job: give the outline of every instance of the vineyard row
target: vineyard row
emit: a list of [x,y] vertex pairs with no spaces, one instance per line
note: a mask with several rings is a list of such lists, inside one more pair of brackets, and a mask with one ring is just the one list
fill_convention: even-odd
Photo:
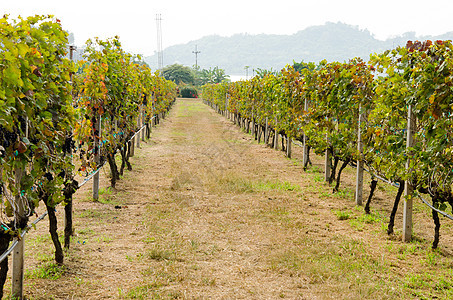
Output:
[[[438,247],[440,223],[438,212],[450,212],[453,201],[452,185],[453,181],[453,47],[450,41],[408,42],[406,46],[371,55],[368,63],[356,58],[344,63],[322,61],[317,65],[312,63],[304,64],[299,72],[289,65],[279,73],[265,73],[246,81],[203,86],[203,99],[219,111],[233,118],[236,123],[251,127],[256,139],[260,141],[262,133],[273,132],[275,147],[279,134],[288,141],[295,140],[302,142],[304,149],[303,167],[308,168],[310,150],[326,157],[325,179],[330,182],[337,181],[333,191],[339,190],[342,169],[351,164],[357,167],[356,203],[361,205],[364,167],[370,172],[372,178],[370,195],[365,206],[365,212],[370,213],[370,203],[379,177],[398,186],[398,191],[390,218],[388,233],[393,233],[394,220],[400,199],[404,198],[403,240],[410,241],[412,233],[412,203],[414,192],[430,196],[433,204],[432,214],[435,225],[433,248]],[[267,143],[270,135],[265,134],[264,138]]]
[[[176,85],[154,73],[142,62],[140,57],[124,52],[117,37],[106,40],[93,39],[87,41],[83,60],[76,65],[66,57],[69,48],[71,52],[75,49],[68,46],[67,32],[63,30],[58,19],[48,16],[36,16],[25,19],[11,20],[6,16],[0,19],[0,184],[1,205],[0,254],[7,249],[12,239],[18,240],[19,244],[15,249],[23,249],[23,243],[20,238],[21,233],[27,228],[29,219],[35,212],[40,202],[44,204],[48,213],[51,236],[56,249],[54,258],[59,265],[63,263],[62,247],[58,239],[55,206],[61,203],[65,206],[66,221],[65,234],[65,247],[69,248],[70,237],[73,233],[72,220],[72,196],[80,186],[76,178],[88,176],[105,163],[109,163],[113,188],[125,168],[132,169],[129,160],[135,144],[129,140],[141,129],[147,129],[149,138],[151,122],[155,122],[166,113],[176,97]],[[23,298],[23,251],[17,258],[13,254],[13,270],[22,270],[13,274],[13,297]],[[0,262],[0,299],[3,294],[3,287],[8,269],[8,259]],[[94,175],[94,200],[98,197],[96,185],[98,175]],[[118,152],[121,156],[121,164],[117,166],[115,156]]]

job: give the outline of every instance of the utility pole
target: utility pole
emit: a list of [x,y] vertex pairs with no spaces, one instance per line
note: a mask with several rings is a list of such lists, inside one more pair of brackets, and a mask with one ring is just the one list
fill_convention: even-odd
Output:
[[195,51],[192,51],[192,53],[194,53],[196,58],[195,69],[198,70],[198,66],[197,59],[198,54],[202,52],[197,50],[197,45],[195,45]]
[[246,80],[248,80],[248,68],[249,70],[250,66],[245,66],[244,68],[246,71]]
[[162,22],[161,14],[156,14],[157,35],[157,42],[158,62],[158,68],[161,72],[163,68],[163,59],[162,40],[162,31],[161,20]]

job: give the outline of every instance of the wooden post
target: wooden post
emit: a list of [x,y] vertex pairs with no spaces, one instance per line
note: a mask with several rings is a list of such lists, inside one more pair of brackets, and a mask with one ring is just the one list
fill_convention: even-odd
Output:
[[228,105],[228,95],[226,92],[225,96],[225,100],[224,111],[224,116],[227,117],[228,115],[227,107]]
[[291,148],[292,150],[291,146],[292,140],[290,137],[287,137],[286,142],[287,140],[287,157],[290,158],[291,158]]
[[257,130],[256,139],[258,143],[260,143],[261,137],[261,127],[260,123],[258,123]]
[[[411,180],[411,175],[412,171],[410,165],[410,160],[411,156],[409,150],[407,154],[406,168],[406,172],[409,176],[405,183],[405,198],[403,216],[403,235],[402,237],[404,242],[410,242],[412,234],[412,214],[413,198],[412,200],[413,192],[413,186]],[[408,108],[407,127],[407,135],[406,148],[408,149],[412,147],[414,142],[413,139],[413,134],[415,127],[415,117],[413,113],[413,108],[410,104]]]
[[255,127],[254,114],[252,114],[251,121],[252,124],[250,125],[252,126],[251,131],[251,133],[254,137],[255,135]]
[[278,139],[279,135],[277,129],[277,118],[275,118],[275,127],[274,142],[274,149],[277,150],[278,150]]
[[151,99],[153,99],[151,111],[150,118],[151,116],[149,130],[151,134],[154,123],[154,95],[153,98]]
[[264,143],[266,144],[268,142],[269,132],[268,121],[268,117],[266,117],[265,129],[264,136]]
[[[135,141],[136,139],[136,144],[137,148],[140,148],[140,131],[138,131],[136,135]],[[140,122],[141,118],[141,112],[139,109],[139,112],[137,120],[137,124],[138,130],[140,130],[141,120]]]
[[[141,126],[142,128],[145,124],[145,110],[142,104],[141,109],[142,113],[141,114],[141,120],[142,118]],[[142,132],[142,140],[144,143],[145,139],[145,131],[147,131],[143,129]]]
[[[327,148],[325,152],[325,181],[329,181],[331,170],[331,157],[329,149]],[[326,140],[328,140],[328,136],[326,133]],[[328,146],[328,143],[327,144]]]
[[307,163],[309,158],[308,147],[308,142],[306,134],[304,132],[303,137],[303,166],[306,166]]
[[133,157],[135,154],[135,137],[131,139],[130,152],[130,157]]
[[[23,287],[24,265],[24,238],[17,241],[18,243],[13,251],[12,264],[12,295],[14,299],[23,299]],[[23,170],[19,168],[16,168],[15,173],[15,183],[18,190],[19,195],[15,195],[15,202],[16,209],[15,218],[18,224],[22,223],[22,221],[25,217],[25,207],[27,207],[27,200],[25,197],[21,197],[20,193],[21,193],[20,185],[23,175]],[[13,240],[16,241],[17,237]]]
[[[95,155],[94,159],[97,170],[100,166],[100,149],[101,127],[101,117],[99,116],[96,118],[95,131],[97,131],[97,136],[95,133],[94,140],[94,149],[95,153],[93,154]],[[99,180],[100,172],[97,172],[93,177],[93,198],[96,202],[99,198]]]
[[[364,164],[361,156],[357,161],[356,183],[356,188],[355,195],[356,205],[362,205],[363,189],[363,166]],[[358,140],[357,144],[359,156],[363,153],[363,146],[361,134],[361,125],[363,117],[364,117],[361,111],[361,107],[359,107],[358,133]]]
[[[304,131],[303,138],[303,166],[306,166],[309,156],[308,149],[308,138]],[[304,106],[304,111],[307,112],[308,110],[308,101],[305,97]]]

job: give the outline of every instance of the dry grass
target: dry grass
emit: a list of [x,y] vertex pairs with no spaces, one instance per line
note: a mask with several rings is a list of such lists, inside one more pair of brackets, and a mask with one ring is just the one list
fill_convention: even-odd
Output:
[[[259,145],[224,118],[216,114],[198,100],[183,99],[178,101],[164,124],[153,131],[151,140],[143,145],[132,160],[134,170],[126,174],[114,191],[107,190],[107,174],[103,173],[102,202],[90,202],[90,186],[78,192],[75,203],[76,234],[66,255],[65,266],[60,269],[52,265],[52,247],[44,226],[40,225],[27,239],[27,259],[26,292],[29,299],[274,299],[388,299],[451,298],[453,281],[451,240],[453,236],[450,224],[443,220],[441,247],[437,252],[430,249],[432,226],[427,210],[418,203],[415,208],[415,242],[405,244],[400,241],[401,230],[389,238],[385,232],[394,190],[385,186],[380,189],[372,206],[373,215],[365,216],[360,208],[353,205],[353,184],[354,170],[347,168],[340,192],[332,195],[332,188],[323,182],[321,157],[313,157],[314,165],[308,172],[303,172],[300,163],[301,149],[294,148],[294,159],[286,159],[282,153]],[[402,227],[399,215],[395,229]],[[115,205],[121,205],[123,209],[114,209]]]

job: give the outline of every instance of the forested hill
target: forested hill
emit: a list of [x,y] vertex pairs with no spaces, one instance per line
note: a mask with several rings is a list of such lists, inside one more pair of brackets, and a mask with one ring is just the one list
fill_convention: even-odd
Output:
[[[292,35],[261,35],[237,34],[227,38],[215,35],[209,36],[184,44],[172,46],[164,49],[164,64],[169,65],[177,63],[192,67],[195,63],[195,56],[192,52],[196,44],[201,52],[198,56],[198,65],[202,68],[207,69],[217,66],[223,69],[230,75],[243,75],[245,66],[250,66],[250,70],[257,68],[279,70],[288,64],[292,64],[293,61],[318,62],[324,59],[342,62],[354,57],[361,57],[368,60],[370,54],[383,51],[401,45],[405,45],[407,40],[422,40],[453,39],[453,30],[440,36],[417,36],[412,32],[384,41],[378,40],[367,30],[360,30],[357,26],[353,26],[342,23],[326,23],[325,25],[309,27]],[[157,54],[145,58],[146,62],[150,65],[152,69],[157,69]]]

